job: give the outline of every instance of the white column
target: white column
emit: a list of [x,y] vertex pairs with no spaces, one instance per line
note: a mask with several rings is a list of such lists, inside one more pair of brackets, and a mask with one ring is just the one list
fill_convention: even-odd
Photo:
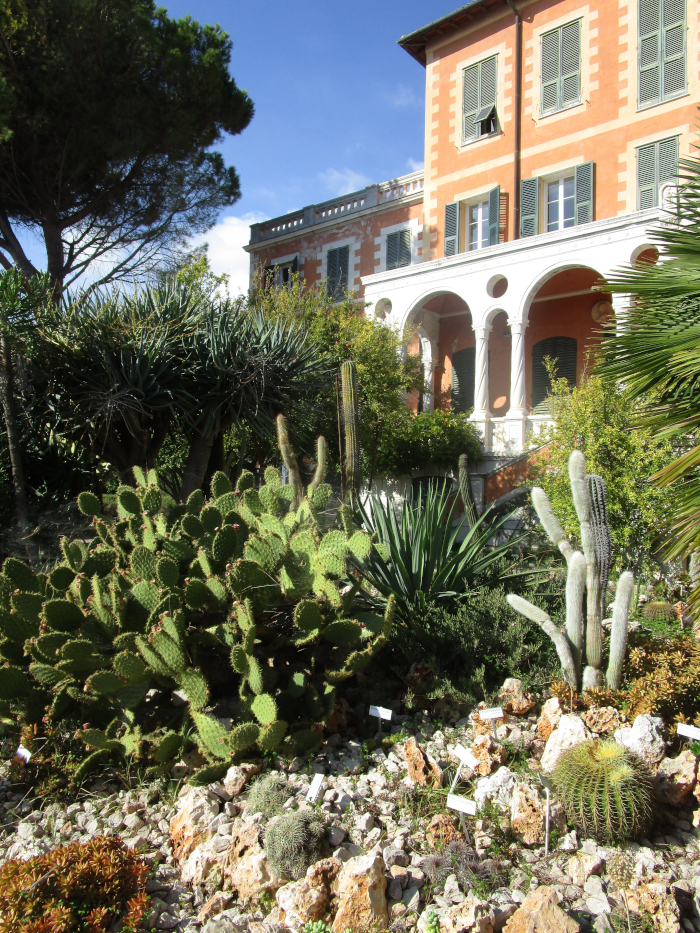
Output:
[[509,417],[516,416],[523,416],[527,414],[526,397],[525,356],[525,339],[526,322],[511,322],[509,326],[511,331],[511,381]]
[[474,419],[485,420],[490,420],[489,399],[488,358],[488,337],[492,325],[474,326],[476,348],[475,355]]
[[630,299],[629,294],[615,293],[612,296],[612,303],[615,320],[615,325],[618,336],[628,329],[628,318]]

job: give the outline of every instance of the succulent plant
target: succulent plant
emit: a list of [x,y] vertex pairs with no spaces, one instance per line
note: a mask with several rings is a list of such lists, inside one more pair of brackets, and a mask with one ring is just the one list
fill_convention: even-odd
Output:
[[676,618],[676,614],[673,606],[668,601],[650,601],[644,607],[642,612],[644,619],[652,621],[670,621]]
[[653,777],[644,761],[632,752],[611,739],[587,741],[564,751],[556,763],[553,774],[555,789],[569,819],[584,835],[594,837],[601,841],[612,841],[638,837],[648,829],[653,819],[655,788]]
[[292,796],[293,792],[285,780],[273,773],[258,777],[251,786],[246,805],[246,809],[251,815],[259,812],[269,819],[281,812],[286,801]]
[[[232,756],[256,746],[263,751],[285,744],[290,752],[302,752],[319,744],[324,721],[336,706],[335,685],[367,666],[389,637],[394,610],[391,603],[383,616],[352,612],[357,586],[341,597],[350,555],[366,558],[373,545],[365,531],[354,528],[349,510],[342,511],[342,527],[330,527],[327,513],[332,489],[324,483],[325,441],[318,441],[318,467],[313,482],[303,490],[282,415],[278,417],[278,438],[292,482],[284,486],[275,467],[266,469],[264,486],[256,490],[253,475],[244,470],[234,491],[226,474],[215,473],[208,501],[198,489],[179,505],[159,490],[156,472],[134,469],[136,487],[120,485],[112,502],[81,492],[78,507],[92,519],[95,536],[91,542],[62,540],[63,561],[47,575],[35,573],[20,560],[6,559],[0,578],[0,703],[18,703],[29,722],[74,715],[90,725],[80,734],[92,752],[81,768],[82,775],[98,760],[114,753],[150,760],[153,771],[164,772],[173,765],[194,722],[198,747],[208,762],[196,780],[211,782],[224,772]],[[230,659],[232,685],[239,690],[236,726],[227,729],[209,712],[212,696],[207,662],[211,657]],[[174,689],[187,700],[180,713],[171,704]]]
[[359,431],[360,427],[359,400],[356,367],[354,361],[346,361],[341,366],[342,417],[343,433],[343,458],[346,489],[345,488],[346,501],[351,502],[353,496],[359,495],[362,479],[362,466]]
[[325,828],[323,823],[313,811],[307,810],[283,814],[272,821],[266,831],[264,840],[267,860],[277,877],[297,880],[303,877],[308,867],[321,858],[326,847],[325,840]]

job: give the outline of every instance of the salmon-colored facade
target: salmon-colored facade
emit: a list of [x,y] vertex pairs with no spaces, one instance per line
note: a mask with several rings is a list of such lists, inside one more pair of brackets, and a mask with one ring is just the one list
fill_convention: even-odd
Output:
[[369,312],[414,332],[408,350],[422,354],[426,377],[425,403],[467,410],[484,435],[485,471],[532,448],[547,421],[545,356],[558,360],[560,374],[579,383],[603,322],[624,312],[626,300],[604,293],[604,278],[625,264],[656,260],[653,226],[672,219],[679,160],[694,151],[700,92],[700,0],[475,0],[399,41],[425,70],[425,169],[419,172],[251,228],[251,265],[295,261],[308,284],[335,276],[348,245],[347,285],[372,304]]

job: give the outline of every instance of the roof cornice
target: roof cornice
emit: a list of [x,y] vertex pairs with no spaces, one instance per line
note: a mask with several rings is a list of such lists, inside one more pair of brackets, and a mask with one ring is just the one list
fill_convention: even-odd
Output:
[[501,4],[504,0],[473,0],[451,13],[415,31],[400,38],[397,43],[417,61],[425,67],[427,61],[426,50],[427,45],[436,39],[442,38],[445,34],[467,24],[479,16],[485,8],[497,4]]

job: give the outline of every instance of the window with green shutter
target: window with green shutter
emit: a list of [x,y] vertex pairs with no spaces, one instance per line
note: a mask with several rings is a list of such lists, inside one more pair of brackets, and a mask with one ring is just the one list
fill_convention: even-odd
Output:
[[328,250],[327,255],[327,294],[336,300],[341,300],[347,292],[348,288],[349,250],[349,246],[344,246]]
[[411,233],[410,229],[406,229],[393,232],[387,235],[387,254],[386,269],[390,270],[410,265],[411,263]]
[[474,408],[475,372],[475,347],[470,347],[453,353],[452,358],[452,409],[457,412],[467,412]]
[[463,73],[463,126],[462,139],[463,143],[478,139],[496,132],[498,125],[496,109],[497,65],[496,55],[465,69]]
[[521,179],[520,204],[520,236],[525,237],[539,234],[539,177]]
[[545,357],[549,357],[556,362],[556,378],[566,378],[571,388],[576,386],[577,342],[575,338],[560,336],[544,339],[533,345],[532,354],[532,403],[531,410],[533,414],[544,413],[548,410],[548,403],[547,398],[551,389],[551,381],[544,363]]
[[541,75],[542,84],[541,101],[541,113],[545,114],[557,111],[579,103],[581,99],[580,28],[580,21],[576,20],[542,35],[541,54],[542,58]]
[[458,253],[459,215],[459,202],[453,202],[445,204],[444,246],[444,253],[445,257],[454,255]]
[[659,206],[659,190],[664,183],[676,181],[678,172],[678,137],[673,137],[642,146],[637,149],[637,209],[642,210]]
[[686,91],[686,45],[685,0],[639,0],[638,17],[639,27],[638,50],[638,105],[642,107],[654,105],[677,96]]

